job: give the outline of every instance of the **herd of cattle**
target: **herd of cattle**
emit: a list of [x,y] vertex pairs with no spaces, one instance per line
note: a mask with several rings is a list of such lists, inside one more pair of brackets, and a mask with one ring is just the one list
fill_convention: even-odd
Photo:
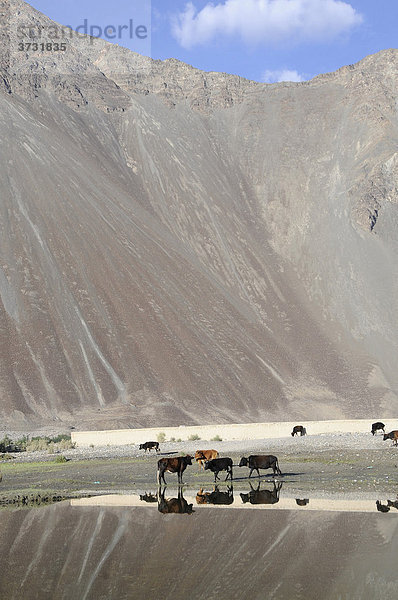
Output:
[[[177,473],[178,481],[179,486],[183,483],[183,474],[188,465],[192,465],[193,457],[198,464],[200,469],[208,470],[214,473],[214,482],[216,483],[219,478],[219,473],[225,470],[226,474],[225,481],[229,478],[232,483],[233,475],[233,460],[229,457],[220,458],[217,450],[197,450],[194,457],[189,455],[176,457],[163,457],[158,460],[157,480],[160,487],[163,482],[166,486],[165,472]],[[274,475],[282,475],[279,465],[277,457],[273,455],[251,455],[248,457],[242,457],[239,463],[238,467],[246,467],[250,468],[249,479],[255,470],[260,478],[260,470],[272,469]],[[387,434],[385,432],[385,425],[381,422],[376,422],[372,424],[371,432],[374,436],[379,430],[384,432],[383,440],[392,439],[393,445],[398,446],[398,430],[394,430]],[[160,450],[159,442],[155,442],[151,441],[140,444],[139,449],[150,452],[153,448],[158,453]],[[307,434],[305,426],[299,425],[295,425],[291,434],[293,436],[298,435],[303,436]]]
[[[229,478],[232,482],[233,476],[233,460],[229,457],[219,458],[219,453],[215,450],[200,450],[195,453],[195,459],[199,464],[200,468],[204,465],[204,470],[208,470],[214,473],[214,478],[215,484],[219,479],[218,474],[225,470],[226,474],[225,481]],[[177,473],[178,479],[178,483],[183,484],[182,480],[183,474],[188,465],[192,465],[193,456],[188,455],[177,457],[164,457],[158,460],[158,484],[166,483],[164,476],[166,472]],[[270,455],[252,455],[248,457],[242,457],[238,466],[248,466],[250,470],[249,479],[253,471],[257,471],[258,476],[260,476],[259,469],[268,469],[272,468],[274,475],[282,475],[278,463],[277,457]]]

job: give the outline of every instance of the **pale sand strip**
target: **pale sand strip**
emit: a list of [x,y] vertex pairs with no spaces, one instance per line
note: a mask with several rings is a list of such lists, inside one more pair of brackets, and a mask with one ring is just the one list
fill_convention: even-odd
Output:
[[[185,441],[191,436],[196,435],[202,440],[210,440],[218,435],[224,441],[270,439],[289,437],[294,426],[298,424],[302,425],[306,428],[309,435],[325,434],[330,433],[369,433],[374,419],[363,419],[361,420],[335,420],[321,421],[281,422],[241,424],[226,424],[195,426],[163,427],[140,429],[131,429],[96,431],[72,431],[72,441],[79,447],[87,447],[91,444],[96,446],[113,445],[139,444],[149,441],[156,441],[159,434],[164,433],[167,440],[173,438]],[[377,418],[385,423],[398,423],[398,419],[384,419]]]
[[[375,500],[362,499],[360,500],[342,498],[310,498],[309,503],[305,506],[298,506],[294,498],[282,498],[275,504],[258,504],[254,505],[247,503],[243,504],[239,495],[236,493],[233,504],[228,505],[196,504],[196,496],[184,495],[186,501],[193,504],[194,509],[222,508],[227,509],[283,510],[317,511],[338,512],[349,512],[360,513],[377,512]],[[71,506],[76,507],[147,507],[157,508],[157,503],[146,503],[140,500],[139,496],[135,495],[106,495],[102,496],[70,500]],[[398,516],[398,511],[392,509],[389,513]],[[167,497],[174,496],[170,492]]]

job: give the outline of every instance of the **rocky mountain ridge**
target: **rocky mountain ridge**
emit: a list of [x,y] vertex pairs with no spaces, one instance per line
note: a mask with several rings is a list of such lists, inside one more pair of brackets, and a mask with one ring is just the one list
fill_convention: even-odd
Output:
[[99,40],[72,39],[63,54],[15,53],[15,21],[50,27],[52,22],[20,0],[1,2],[2,30],[0,121],[3,160],[1,164],[0,241],[0,412],[4,425],[15,428],[54,422],[91,428],[315,418],[394,416],[398,409],[396,295],[397,267],[397,50],[388,50],[308,82],[266,85],[223,74],[201,72],[175,60],[155,61]]

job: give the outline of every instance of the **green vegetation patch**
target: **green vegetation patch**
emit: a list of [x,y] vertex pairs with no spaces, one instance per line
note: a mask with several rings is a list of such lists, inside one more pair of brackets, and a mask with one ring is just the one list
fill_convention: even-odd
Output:
[[23,437],[14,441],[7,435],[0,441],[0,454],[18,452],[24,452],[47,451],[50,453],[55,453],[57,452],[75,448],[75,444],[71,440],[71,436],[66,434],[62,434],[54,437],[35,437],[31,438],[27,436],[23,436]]

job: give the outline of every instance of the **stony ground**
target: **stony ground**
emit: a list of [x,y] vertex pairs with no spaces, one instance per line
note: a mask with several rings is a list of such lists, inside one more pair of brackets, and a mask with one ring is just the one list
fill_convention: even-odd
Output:
[[[65,463],[56,462],[60,456],[41,452],[16,454],[1,463],[2,480],[0,484],[3,495],[43,491],[72,495],[80,493],[114,493],[152,490],[156,488],[157,459],[162,456],[190,453],[202,448],[216,448],[222,456],[231,456],[237,466],[241,456],[257,453],[276,454],[284,477],[279,477],[289,492],[300,495],[345,493],[353,496],[366,493],[395,498],[398,492],[398,449],[392,446],[390,441],[383,442],[382,435],[348,434],[327,434],[315,436],[266,440],[222,442],[197,441],[162,444],[159,456],[154,452],[146,455],[134,445],[80,448],[64,451]],[[202,471],[195,464],[184,473],[184,481],[188,488],[211,488],[213,483],[212,474]],[[248,489],[248,469],[235,467],[234,472],[234,486],[238,489]],[[175,485],[175,475],[167,474],[166,479],[170,485]],[[267,471],[261,479],[272,482],[271,473]]]

